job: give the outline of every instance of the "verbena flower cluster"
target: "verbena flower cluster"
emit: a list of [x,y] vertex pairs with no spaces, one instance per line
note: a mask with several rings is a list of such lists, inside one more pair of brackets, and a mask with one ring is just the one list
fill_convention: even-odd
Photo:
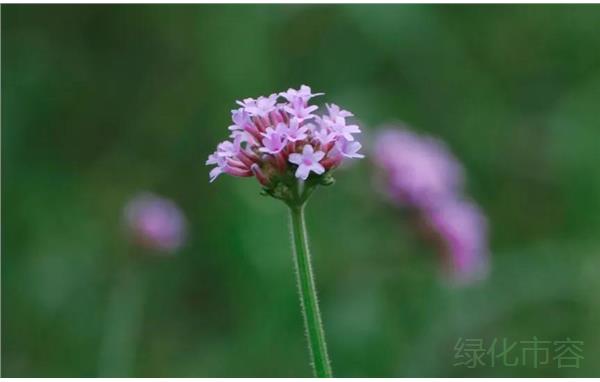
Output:
[[215,152],[209,156],[206,165],[216,165],[209,173],[211,183],[222,173],[240,177],[254,177],[267,189],[271,188],[284,178],[286,173],[292,173],[295,178],[305,181],[311,176],[320,176],[340,165],[345,158],[364,158],[359,152],[361,145],[355,138],[355,134],[362,132],[357,125],[349,123],[348,118],[354,115],[334,104],[326,104],[327,113],[322,116],[315,114],[319,107],[308,102],[313,98],[324,93],[312,93],[310,86],[302,85],[299,90],[291,89],[265,97],[247,98],[236,102],[240,106],[232,111],[232,125],[228,127],[231,132],[230,139],[219,143]]
[[373,157],[376,165],[381,168],[385,179],[385,190],[392,200],[415,212],[427,237],[433,238],[439,245],[446,265],[456,280],[465,282],[484,277],[488,263],[487,222],[484,215],[475,203],[467,200],[464,194],[464,170],[442,141],[428,136],[419,135],[403,128],[389,128],[382,131],[376,138]]
[[127,228],[132,240],[137,244],[145,248],[164,253],[172,253],[182,246],[186,237],[186,219],[181,211],[174,202],[168,199],[160,197],[150,192],[144,192],[137,195],[126,204],[124,211],[124,217]]
[[457,199],[450,199],[436,208],[426,211],[423,217],[429,230],[434,233],[444,255],[445,264],[458,280],[467,282],[482,278],[487,271],[489,256],[487,233],[487,221],[479,207],[472,201]]

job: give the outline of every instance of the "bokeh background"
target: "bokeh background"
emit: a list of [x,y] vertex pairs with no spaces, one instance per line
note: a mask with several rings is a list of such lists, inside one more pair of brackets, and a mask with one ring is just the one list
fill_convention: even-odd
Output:
[[[391,207],[373,187],[374,170],[367,159],[338,172],[336,186],[315,192],[307,212],[321,303],[336,376],[598,376],[600,347],[600,170],[600,6],[458,5],[152,5],[28,6],[2,5],[2,372],[4,376],[93,376],[107,374],[100,352],[110,327],[106,311],[124,268],[137,274],[139,310],[130,319],[126,343],[115,346],[126,364],[118,376],[173,377],[310,376],[288,240],[286,209],[280,202],[260,196],[256,181],[223,177],[209,185],[205,158],[225,136],[234,100],[308,84],[327,95],[321,101],[336,102],[356,113],[368,145],[380,124],[397,120],[444,139],[468,171],[468,191],[487,214],[490,223],[491,273],[486,281],[462,288],[450,287],[439,275],[439,259],[430,245],[421,241],[401,212]],[[123,235],[121,223],[123,204],[141,189],[174,199],[186,213],[190,231],[188,244],[173,257],[151,257],[136,253]],[[457,368],[454,347],[459,338],[529,340],[534,336],[547,340],[577,339],[585,342],[581,367],[532,366]]]

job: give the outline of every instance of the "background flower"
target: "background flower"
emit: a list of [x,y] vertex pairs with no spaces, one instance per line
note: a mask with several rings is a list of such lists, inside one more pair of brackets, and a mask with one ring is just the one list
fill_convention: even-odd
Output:
[[435,138],[427,136],[421,136],[404,128],[398,128],[386,127],[377,135],[373,151],[373,160],[384,172],[386,190],[392,199],[407,205],[413,205],[418,208],[429,208],[448,199],[455,198],[462,190],[464,180],[463,168],[449,151],[444,143]]
[[446,269],[458,282],[465,283],[479,280],[487,276],[489,264],[489,255],[487,231],[487,219],[477,205],[471,202],[455,200],[450,200],[436,208],[425,212],[424,217],[427,227],[438,242],[440,250]]
[[158,196],[148,192],[144,192],[139,194],[129,201],[125,207],[124,212],[125,221],[129,232],[133,241],[142,246],[159,252],[172,253],[181,247],[184,242],[186,235],[186,221],[180,209],[170,200]]
[[373,160],[383,179],[384,187],[390,199],[409,209],[419,217],[416,221],[426,223],[416,227],[427,230],[424,236],[432,239],[436,242],[446,270],[453,279],[465,284],[483,278],[487,270],[489,256],[486,218],[474,203],[464,201],[464,169],[442,141],[427,135],[421,135],[402,127],[389,126],[377,133],[373,150]]

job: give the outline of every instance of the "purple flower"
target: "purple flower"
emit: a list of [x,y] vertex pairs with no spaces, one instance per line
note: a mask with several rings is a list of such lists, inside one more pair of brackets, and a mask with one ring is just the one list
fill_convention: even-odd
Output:
[[326,104],[327,109],[329,114],[328,118],[331,120],[334,120],[339,117],[344,118],[348,117],[352,117],[353,115],[352,113],[346,110],[341,109],[338,105],[334,104]]
[[236,110],[232,110],[232,120],[234,124],[230,126],[229,125],[229,130],[233,131],[238,130],[244,130],[245,125],[250,122],[249,116],[247,112],[246,112],[244,108],[241,108]]
[[375,141],[373,157],[376,165],[380,167],[386,180],[388,192],[392,199],[404,204],[411,205],[421,208],[427,208],[449,198],[453,198],[455,194],[461,191],[463,183],[463,171],[462,167],[441,141],[427,136],[421,136],[404,129],[388,129],[378,134]]
[[339,137],[343,138],[348,141],[353,141],[354,139],[353,134],[360,133],[361,131],[357,125],[347,125],[344,117],[338,116],[334,119],[326,118],[322,119],[322,125],[329,129],[333,132]]
[[275,103],[276,105],[278,94],[272,94],[268,97],[264,97],[262,96],[255,100],[253,98],[249,98],[236,102],[251,116],[255,116],[264,117],[268,115],[271,111],[275,109]]
[[313,146],[309,145],[305,145],[303,149],[302,154],[294,153],[289,155],[289,161],[294,164],[298,165],[298,167],[295,174],[299,179],[306,180],[311,170],[317,174],[321,174],[324,173],[325,169],[319,162],[325,155],[325,153],[321,151],[314,152]]
[[433,210],[426,211],[424,216],[428,226],[441,245],[443,255],[448,270],[455,280],[465,282],[477,280],[485,276],[488,265],[489,251],[487,247],[487,222],[485,217],[477,206],[471,202],[455,200],[450,200]]
[[[236,101],[236,103],[243,107],[239,110],[246,112],[251,108],[255,108],[256,106],[256,100],[253,98],[249,98],[246,98],[241,101]],[[235,110],[232,110],[232,115],[234,111]]]
[[238,155],[241,149],[241,144],[245,136],[242,134],[236,134],[233,142],[225,141],[221,143],[217,146],[217,150],[216,155],[222,157],[234,157]]
[[312,113],[318,109],[318,107],[314,105],[308,107],[301,98],[297,98],[288,105],[284,106],[284,110],[294,117],[294,118],[302,121],[309,119],[316,117]]
[[218,153],[214,153],[209,156],[207,162],[206,160],[206,165],[215,165],[218,167],[213,168],[209,174],[211,184],[219,175],[223,173],[225,168],[227,164],[226,158],[217,154]]
[[160,197],[148,192],[144,192],[136,196],[126,204],[124,211],[124,217],[128,231],[135,242],[139,245],[146,248],[167,253],[172,253],[181,247],[185,241],[186,231],[186,221],[180,209],[170,200]]
[[263,133],[264,137],[265,137],[262,141],[264,147],[259,148],[259,151],[271,154],[276,154],[280,152],[285,146],[286,140],[285,136],[287,129],[285,124],[281,123],[277,125],[276,129],[270,128],[272,127],[267,128],[266,133]]
[[305,105],[311,98],[317,96],[325,94],[323,93],[317,93],[313,94],[310,87],[305,85],[301,85],[300,89],[296,90],[291,88],[284,92],[280,92],[280,96],[284,97],[288,102],[293,103],[298,99],[302,100]]
[[227,141],[220,143],[217,147],[217,151],[210,155],[209,156],[206,162],[207,165],[217,165],[209,172],[210,182],[213,182],[221,173],[227,173],[234,176],[246,177],[253,175],[249,168],[252,163],[251,154],[242,148],[241,144],[245,141],[243,134],[237,134],[233,142]]
[[330,131],[326,128],[322,127],[319,129],[314,130],[314,136],[318,141],[323,146],[335,141],[336,135],[336,134]]
[[[210,182],[214,181],[222,173],[240,177],[255,176],[264,187],[274,190],[278,183],[286,181],[288,174],[303,180],[307,179],[311,172],[319,176],[340,166],[344,158],[363,158],[358,152],[361,146],[355,139],[353,135],[361,132],[357,125],[347,124],[346,118],[354,116],[349,111],[343,110],[335,104],[327,105],[328,115],[318,116],[312,113],[318,110],[317,106],[309,105],[310,99],[324,93],[313,93],[309,86],[302,85],[299,90],[292,89],[266,97],[248,98],[235,102],[242,107],[232,110],[231,140],[227,140],[218,144],[216,152],[210,155],[206,164],[217,166],[210,171]],[[308,121],[314,118],[320,124],[318,128]],[[293,161],[306,154],[305,161],[297,163]],[[278,102],[278,97],[283,97],[287,102]],[[289,164],[299,164],[297,168]],[[311,161],[312,165],[302,164]]]
[[462,166],[453,156],[443,142],[431,137],[419,135],[404,129],[386,129],[377,136],[373,154],[375,164],[381,169],[386,183],[389,197],[414,211],[427,237],[437,242],[448,271],[456,281],[467,282],[476,280],[484,276],[487,269],[489,253],[487,246],[487,222],[485,216],[473,202],[465,201],[463,194],[464,175]]
[[348,141],[343,139],[336,142],[336,149],[339,150],[340,154],[345,157],[350,158],[364,158],[364,155],[358,153],[362,146],[359,142],[353,141]]
[[300,121],[296,118],[292,118],[289,123],[289,127],[284,124],[278,124],[283,126],[285,136],[288,141],[293,142],[306,139],[307,135],[306,133],[309,129],[309,125],[305,125],[300,128]]

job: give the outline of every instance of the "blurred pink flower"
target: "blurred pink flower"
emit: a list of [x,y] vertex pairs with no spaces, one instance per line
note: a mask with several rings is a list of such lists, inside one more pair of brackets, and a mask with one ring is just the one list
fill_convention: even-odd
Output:
[[432,210],[424,211],[424,219],[427,227],[440,246],[442,256],[451,277],[457,282],[470,282],[485,277],[488,269],[489,254],[487,232],[487,220],[477,205],[471,202],[455,200],[446,202],[438,208]]
[[427,136],[421,136],[405,129],[385,129],[376,137],[373,155],[374,163],[383,170],[387,192],[393,200],[409,206],[420,208],[428,208],[454,196],[462,190],[464,176],[462,167],[450,152],[444,143],[434,138]]
[[464,282],[474,281],[486,275],[489,256],[486,217],[474,203],[465,201],[463,194],[464,172],[462,165],[457,161],[443,142],[430,136],[420,135],[403,128],[386,128],[376,138],[372,157],[375,163],[380,169],[384,179],[385,191],[392,200],[414,211],[426,236],[437,243],[449,273],[455,281]]
[[129,232],[133,241],[143,247],[161,252],[170,253],[174,252],[182,246],[185,240],[186,234],[186,221],[180,209],[171,200],[163,198],[148,192],[144,192],[137,195],[126,204],[124,211],[124,218]]

